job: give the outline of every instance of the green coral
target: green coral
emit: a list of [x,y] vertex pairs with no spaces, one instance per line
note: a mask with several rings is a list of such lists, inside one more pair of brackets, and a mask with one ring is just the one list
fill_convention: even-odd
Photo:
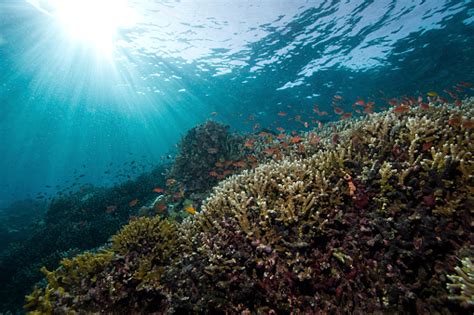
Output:
[[[165,265],[169,263],[176,249],[175,243],[177,238],[175,225],[158,217],[141,217],[126,225],[118,234],[113,237],[111,248],[97,253],[84,253],[72,259],[63,259],[59,268],[51,272],[45,268],[41,269],[46,275],[47,285],[43,288],[36,288],[26,299],[25,309],[33,313],[37,312],[50,313],[53,309],[60,309],[66,312],[74,312],[78,310],[93,312],[105,311],[110,312],[123,312],[122,307],[139,312],[151,312],[156,311],[164,297],[161,293],[160,284],[160,278]],[[153,296],[146,302],[136,304],[142,298],[149,294]]]
[[457,301],[462,305],[469,307],[474,307],[474,257],[466,257],[461,260],[461,266],[455,266],[455,274],[448,275],[448,278],[452,281],[446,285],[450,293],[449,299]]

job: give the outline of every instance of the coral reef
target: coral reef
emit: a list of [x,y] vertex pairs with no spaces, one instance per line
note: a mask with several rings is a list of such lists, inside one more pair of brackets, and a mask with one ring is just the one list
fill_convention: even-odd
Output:
[[206,123],[197,126],[189,131],[181,141],[179,145],[179,153],[175,160],[170,176],[183,184],[187,192],[194,193],[204,193],[217,184],[219,178],[213,175],[215,164],[240,159],[243,142],[243,137],[229,132],[229,127],[213,121],[207,121]]
[[456,274],[448,275],[448,277],[452,283],[448,283],[447,286],[451,294],[448,298],[457,301],[466,306],[474,306],[474,257],[466,257],[461,260],[462,267],[456,265],[455,270]]
[[160,278],[165,266],[169,264],[176,248],[176,227],[166,220],[162,220],[158,217],[152,218],[143,217],[134,220],[113,237],[111,249],[101,251],[97,253],[85,253],[74,258],[61,260],[61,267],[52,272],[42,269],[46,276],[47,284],[44,288],[36,287],[32,294],[26,297],[27,303],[24,307],[40,313],[52,313],[54,305],[54,312],[68,313],[75,310],[80,310],[84,312],[104,312],[121,313],[125,310],[129,312],[147,313],[160,311],[160,306],[165,297],[161,295]]
[[[377,114],[356,122],[344,122],[337,141],[325,139],[319,152],[308,158],[291,157],[277,163],[269,163],[223,182],[203,206],[203,210],[184,237],[182,252],[188,253],[178,265],[170,268],[169,283],[177,283],[173,291],[176,305],[196,311],[201,310],[277,312],[322,310],[328,312],[416,311],[421,312],[447,311],[446,268],[455,262],[455,253],[470,237],[473,177],[473,146],[471,130],[448,122],[455,115],[463,115],[472,120],[472,99],[462,111],[443,106],[429,111],[416,110],[400,115],[389,113]],[[202,294],[189,295],[189,288]],[[189,265],[194,267],[187,273],[182,271]]]
[[[35,291],[28,299],[28,310],[64,310],[82,312],[104,310],[109,313],[120,307],[130,312],[151,311],[166,313],[312,313],[463,313],[470,305],[458,297],[472,295],[471,262],[463,259],[463,267],[458,267],[458,252],[473,242],[471,230],[474,183],[473,137],[471,124],[474,110],[474,99],[468,99],[459,108],[445,105],[374,114],[358,120],[340,122],[320,134],[321,138],[316,141],[311,133],[293,140],[278,159],[230,177],[219,184],[202,206],[202,211],[185,220],[176,228],[125,227],[110,249],[115,255],[97,274],[84,273],[84,286],[73,283],[67,292],[77,292],[73,298],[84,302],[75,304],[55,297],[47,288],[54,288],[57,277],[47,276],[48,284],[43,291]],[[89,299],[88,286],[92,281],[109,281],[107,287],[119,288]],[[174,242],[163,246],[162,236],[145,236],[152,231],[162,231]],[[175,170],[176,175],[185,170],[184,154]],[[182,176],[192,190],[195,178]],[[149,252],[166,254],[155,260],[148,257]],[[172,224],[160,219],[148,218],[165,225]],[[52,301],[43,307],[45,300]]]
[[[7,249],[0,254],[0,281],[2,285],[0,289],[0,313],[14,312],[21,307],[24,297],[35,283],[44,277],[40,270],[41,266],[46,266],[50,271],[57,268],[61,259],[74,256],[85,250],[90,250],[102,245],[125,224],[129,221],[130,217],[138,214],[140,206],[155,198],[157,194],[152,191],[154,187],[164,185],[165,178],[162,174],[167,166],[160,166],[149,172],[143,174],[135,179],[110,188],[89,188],[66,195],[61,196],[53,200],[37,224],[30,226],[28,230],[23,231],[25,235],[19,241],[11,243]],[[140,200],[136,206],[131,206],[130,202],[135,199]]]

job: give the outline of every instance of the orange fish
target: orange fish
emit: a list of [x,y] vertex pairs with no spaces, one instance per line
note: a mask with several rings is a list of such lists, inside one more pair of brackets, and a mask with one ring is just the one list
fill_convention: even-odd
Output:
[[215,166],[219,168],[221,168],[225,165],[224,164],[218,161],[218,162],[215,163]]
[[153,191],[154,192],[159,193],[163,193],[164,191],[164,189],[157,187],[158,188],[154,188]]
[[158,212],[160,213],[165,211],[167,209],[167,205],[165,204],[155,204],[154,209]]
[[188,206],[183,209],[190,214],[195,215],[196,213],[196,209],[192,206]]
[[355,105],[364,106],[365,106],[365,102],[364,101],[360,99],[361,100],[357,100],[355,103]]
[[285,138],[286,136],[286,135],[282,133],[283,134],[279,134],[277,137],[277,139],[281,140]]
[[218,177],[219,175],[216,171],[212,171],[208,173],[210,174],[209,175],[213,177]]
[[139,200],[137,199],[135,199],[131,201],[130,200],[129,205],[131,207],[133,207],[137,205]]
[[246,141],[244,145],[244,147],[249,148],[253,148],[255,140],[251,139],[247,141]]
[[338,95],[335,95],[334,98],[336,100],[342,100],[342,96]]
[[351,112],[349,112],[345,113],[345,114],[341,116],[341,120],[344,120],[349,118],[353,115],[352,114]]
[[233,166],[237,167],[242,168],[246,167],[246,163],[243,161],[236,161],[238,162],[234,162],[233,165]]
[[339,115],[341,115],[345,112],[339,107],[335,107],[334,110],[335,113]]
[[264,154],[265,153],[269,155],[273,154],[274,153],[274,149],[272,148],[267,148],[264,150]]
[[295,136],[291,138],[290,141],[292,143],[298,143],[302,141],[302,138],[298,136]]
[[393,109],[393,112],[396,113],[405,113],[409,111],[409,107],[405,105],[401,104],[403,105],[400,105]]
[[424,110],[430,109],[429,108],[429,104],[427,103],[421,102],[420,104],[420,108]]
[[286,116],[288,114],[285,112],[281,111],[277,113],[279,114],[278,115],[282,117]]
[[258,136],[263,137],[268,136],[270,135],[266,132],[263,131],[259,133]]
[[372,107],[365,107],[363,112],[367,114],[369,114],[373,113],[373,111]]
[[389,105],[394,106],[398,105],[398,100],[396,99],[391,99],[389,100],[388,101]]
[[276,130],[282,132],[286,131],[285,130],[285,129],[281,127],[277,127]]
[[233,173],[231,170],[224,170],[223,175],[225,176],[229,175]]

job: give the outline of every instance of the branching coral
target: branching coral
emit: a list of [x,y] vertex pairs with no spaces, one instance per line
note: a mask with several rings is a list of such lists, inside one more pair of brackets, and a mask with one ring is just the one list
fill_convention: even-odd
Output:
[[210,175],[214,168],[216,163],[240,159],[241,151],[243,144],[243,138],[235,134],[229,133],[229,127],[213,121],[209,121],[190,130],[181,141],[179,145],[179,153],[176,158],[170,177],[175,178],[184,185],[187,191],[196,192],[205,192],[216,184],[218,179]]
[[47,286],[43,288],[35,288],[32,294],[26,297],[26,309],[33,312],[51,313],[54,305],[55,312],[73,312],[79,310],[83,312],[123,312],[123,308],[136,312],[151,312],[158,311],[164,299],[160,284],[160,278],[165,266],[170,263],[171,259],[174,254],[176,236],[176,226],[158,217],[150,218],[143,217],[135,220],[121,230],[117,235],[113,237],[111,249],[105,250],[98,253],[86,253],[71,259],[64,259],[58,269],[51,272],[43,268],[47,281]]
[[449,299],[457,301],[463,305],[473,307],[474,305],[474,257],[466,257],[461,260],[461,266],[455,266],[455,274],[448,275],[448,277],[452,283],[448,283],[447,287],[450,292]]
[[[323,139],[318,151],[311,157],[300,159],[298,154],[290,154],[280,162],[271,162],[228,179],[216,188],[193,223],[189,233],[181,233],[186,239],[183,252],[189,253],[167,270],[167,276],[174,281],[172,287],[174,302],[189,310],[215,310],[241,312],[246,310],[286,312],[290,311],[363,312],[386,311],[403,312],[413,308],[423,311],[448,311],[440,257],[447,257],[466,242],[470,227],[465,218],[472,200],[472,173],[458,171],[462,161],[471,168],[473,163],[469,153],[473,150],[472,135],[469,129],[452,131],[446,121],[450,109],[442,107],[426,112],[418,109],[395,118],[392,114],[381,113],[357,122],[345,123],[346,129],[339,129],[339,143]],[[437,209],[442,206],[450,209],[442,214]],[[380,212],[380,203],[372,201],[383,201],[384,211]],[[187,287],[199,294],[189,295]]]
[[[396,116],[391,113],[375,114],[365,119],[334,125],[338,137],[325,138],[310,148],[312,154],[304,155],[300,151],[284,153],[279,161],[266,163],[221,182],[202,206],[202,211],[175,228],[160,220],[126,227],[113,241],[114,257],[104,270],[90,278],[101,284],[106,280],[114,293],[100,300],[112,312],[119,303],[132,311],[159,311],[171,313],[192,312],[320,313],[439,313],[462,312],[462,307],[447,298],[446,275],[458,250],[467,244],[471,237],[471,212],[473,201],[473,151],[472,130],[462,125],[452,125],[447,122],[453,109],[468,119],[472,118],[473,100],[469,100],[461,108],[433,107],[428,110],[416,109]],[[60,300],[41,304],[50,293],[32,294],[33,309],[61,309],[66,304]],[[464,268],[463,273],[450,277],[455,283],[448,288],[456,295],[459,288],[471,282]],[[89,301],[85,304],[75,304],[75,310],[98,311],[98,306]],[[50,278],[46,289],[54,287],[55,277]],[[160,253],[168,253],[155,260],[148,257]],[[463,292],[470,294],[470,286]],[[150,309],[150,300],[156,308]]]

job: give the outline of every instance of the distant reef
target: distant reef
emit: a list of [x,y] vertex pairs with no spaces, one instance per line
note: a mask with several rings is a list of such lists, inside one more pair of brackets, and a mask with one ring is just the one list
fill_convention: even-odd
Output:
[[[256,166],[221,180],[194,214],[181,221],[162,215],[146,215],[135,218],[115,235],[108,246],[62,260],[60,267],[54,270],[42,269],[46,278],[26,299],[25,309],[33,314],[93,313],[211,313],[248,314],[329,313],[333,314],[406,313],[466,314],[473,311],[474,297],[472,213],[474,208],[474,159],[473,123],[474,101],[471,97],[459,105],[432,105],[395,112],[387,111],[337,123],[325,129],[285,138],[264,133],[244,142],[224,137],[230,145],[239,145],[253,154],[240,151],[245,160],[229,162],[212,159],[213,163],[229,167]],[[183,160],[173,171],[180,174],[187,163]],[[205,152],[215,154],[222,148],[213,146]],[[195,186],[195,178],[189,176],[184,179]],[[210,171],[212,178],[222,173]],[[225,155],[235,155],[230,148]]]

